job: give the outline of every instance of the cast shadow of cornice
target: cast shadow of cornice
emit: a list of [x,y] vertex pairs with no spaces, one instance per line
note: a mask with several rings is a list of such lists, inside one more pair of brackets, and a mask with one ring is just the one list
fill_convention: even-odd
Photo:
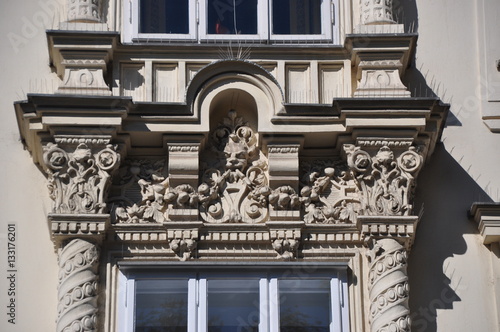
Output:
[[453,309],[453,303],[461,300],[455,291],[460,285],[460,276],[456,276],[445,263],[446,259],[455,255],[464,255],[468,249],[463,234],[478,234],[477,225],[468,216],[468,212],[472,202],[478,201],[485,202],[491,202],[490,198],[446,150],[442,144],[438,144],[434,153],[429,163],[425,165],[419,176],[415,203],[416,207],[424,206],[425,210],[418,226],[415,241],[409,259],[408,269],[410,288],[410,306],[412,321],[412,332],[437,332],[437,310]]

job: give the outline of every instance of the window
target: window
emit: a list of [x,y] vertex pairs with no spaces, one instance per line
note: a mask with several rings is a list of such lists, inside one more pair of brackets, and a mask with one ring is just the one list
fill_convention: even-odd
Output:
[[249,40],[257,42],[277,42],[296,41],[309,42],[320,41],[333,42],[333,36],[338,34],[336,23],[334,5],[337,0],[186,0],[182,1],[174,0],[131,0],[125,2],[124,42],[141,42],[182,40],[204,42],[238,40]]
[[320,267],[314,266],[311,273],[311,267],[290,266],[267,269],[237,267],[230,269],[199,269],[179,270],[173,269],[144,272],[143,268],[135,271],[123,270],[120,293],[122,297],[118,299],[119,307],[119,331],[130,332],[266,332],[274,331],[287,332],[335,332],[348,331],[347,295],[346,274],[345,268]]

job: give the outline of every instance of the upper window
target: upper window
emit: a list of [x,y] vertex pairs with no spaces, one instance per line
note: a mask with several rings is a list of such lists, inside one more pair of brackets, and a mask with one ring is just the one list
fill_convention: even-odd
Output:
[[236,331],[263,332],[275,331],[286,332],[337,332],[348,331],[347,296],[347,289],[344,270],[329,269],[324,271],[308,272],[304,270],[275,268],[270,271],[261,270],[247,271],[238,270],[213,272],[205,271],[177,272],[170,270],[163,272],[125,272],[122,278],[120,294],[126,294],[119,301],[119,330],[126,332],[231,332]]
[[250,40],[254,42],[283,42],[290,41],[313,42],[317,41],[326,42],[333,42],[333,38],[337,33],[334,4],[338,0],[182,0],[133,0],[125,2],[125,17],[124,32],[125,42],[138,42],[180,40],[206,42],[232,40]]

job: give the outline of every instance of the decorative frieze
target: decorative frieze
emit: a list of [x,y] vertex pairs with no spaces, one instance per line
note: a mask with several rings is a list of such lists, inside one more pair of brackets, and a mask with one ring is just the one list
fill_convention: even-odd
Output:
[[97,317],[98,307],[97,303],[98,271],[99,251],[97,246],[91,243],[81,239],[73,239],[61,249],[59,256],[59,275],[57,332],[86,331],[98,331]]
[[120,156],[116,151],[116,146],[90,143],[92,139],[86,143],[75,138],[75,143],[59,144],[49,143],[45,145],[43,158],[48,176],[48,184],[50,196],[54,202],[52,212],[63,214],[81,214],[104,213],[106,209],[106,197],[111,175],[120,162]]
[[378,332],[392,331],[403,332],[409,332],[411,323],[408,301],[409,297],[409,290],[407,273],[406,269],[407,263],[407,254],[405,248],[394,239],[388,238],[383,239],[374,240],[368,253],[369,269],[369,278],[370,318],[371,332]]

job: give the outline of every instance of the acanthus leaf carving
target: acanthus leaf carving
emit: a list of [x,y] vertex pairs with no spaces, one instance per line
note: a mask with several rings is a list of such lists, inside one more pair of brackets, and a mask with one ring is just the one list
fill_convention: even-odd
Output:
[[423,158],[418,152],[415,146],[411,146],[403,152],[396,150],[397,154],[388,145],[382,145],[378,150],[374,150],[371,154],[357,146],[351,145],[343,146],[347,156],[347,161],[353,177],[356,181],[357,187],[361,201],[361,212],[363,215],[380,216],[408,216],[412,211],[412,206],[411,202],[415,185],[415,177],[419,170],[422,164]]
[[104,147],[83,142],[78,144],[73,151],[72,144],[64,149],[57,144],[49,143],[44,146],[44,161],[48,175],[48,183],[49,193],[54,202],[53,213],[68,213],[72,214],[79,213],[104,213],[106,209],[106,197],[111,175],[120,162],[120,156],[116,151],[117,147],[109,144]]

